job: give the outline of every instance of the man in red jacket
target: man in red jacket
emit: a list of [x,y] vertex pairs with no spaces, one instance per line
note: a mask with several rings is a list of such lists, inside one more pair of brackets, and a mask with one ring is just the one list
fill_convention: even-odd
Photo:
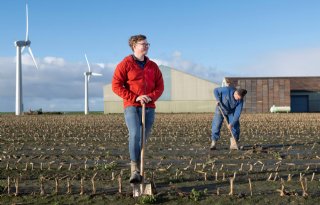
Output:
[[129,131],[129,150],[131,162],[131,172],[130,183],[139,183],[141,180],[141,176],[139,171],[140,165],[141,139],[141,117],[142,113],[141,106],[144,103],[146,108],[145,113],[145,119],[146,139],[150,133],[152,125],[154,121],[155,111],[155,102],[161,95],[164,89],[164,85],[161,71],[155,62],[151,61],[146,55],[150,46],[145,35],[136,35],[129,38],[129,45],[134,53],[124,58],[116,67],[112,81],[112,88],[114,93],[123,98],[125,122]]

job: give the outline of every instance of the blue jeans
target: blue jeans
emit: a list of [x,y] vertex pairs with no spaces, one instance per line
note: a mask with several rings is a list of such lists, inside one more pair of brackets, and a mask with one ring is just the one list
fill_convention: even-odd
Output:
[[[142,107],[129,106],[125,108],[124,112],[125,120],[129,133],[129,152],[131,161],[135,161],[136,162],[140,161],[141,145],[141,141],[142,133],[141,135],[142,123]],[[155,109],[153,108],[145,108],[145,125],[146,137],[145,141],[146,141],[149,135],[154,121],[155,113]]]
[[[223,123],[224,119],[220,111],[217,106],[213,119],[212,124],[212,140],[218,141],[220,138],[220,130]],[[240,125],[239,121],[236,121],[234,125],[231,130],[232,130],[233,135],[238,142],[240,135]],[[228,123],[233,121],[233,113],[227,115],[226,116]],[[230,132],[228,129],[228,133],[230,133]],[[230,135],[230,137],[232,137],[231,134]]]

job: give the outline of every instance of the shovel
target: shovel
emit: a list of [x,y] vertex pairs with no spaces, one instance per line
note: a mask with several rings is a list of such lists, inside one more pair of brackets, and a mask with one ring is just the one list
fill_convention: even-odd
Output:
[[146,139],[145,133],[146,135],[145,128],[145,103],[143,103],[142,106],[142,127],[141,150],[140,162],[141,162],[140,168],[141,178],[141,183],[132,184],[133,188],[133,197],[138,197],[142,195],[153,195],[155,192],[155,185],[152,183],[148,183],[145,181],[144,174],[144,161],[145,143],[145,137]]
[[[228,125],[228,121],[221,108],[219,104],[217,106],[219,109],[224,119],[224,120],[227,124]],[[232,138],[232,140],[235,140],[236,139],[233,134],[231,129],[228,127],[230,126],[227,126],[231,134]],[[239,147],[238,149],[242,150],[243,148],[243,146]]]

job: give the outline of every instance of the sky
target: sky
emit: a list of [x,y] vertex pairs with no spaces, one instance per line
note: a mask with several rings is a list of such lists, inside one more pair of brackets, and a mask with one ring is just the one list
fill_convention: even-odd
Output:
[[31,58],[26,49],[22,55],[23,101],[25,110],[41,108],[45,111],[84,111],[84,72],[88,70],[84,55],[86,52],[92,71],[103,74],[102,78],[93,76],[89,84],[89,106],[91,111],[103,111],[103,86],[110,83],[116,65],[126,56],[133,53],[127,44],[129,37],[136,34],[146,34],[150,45],[148,56],[159,65],[165,65],[220,84],[224,76],[320,76],[320,1],[316,0],[166,0],[157,1],[143,0],[138,1],[126,0],[0,0],[0,112],[14,112],[15,106],[16,50],[13,42],[25,39],[26,27],[26,1],[29,8],[29,35],[32,50],[40,69],[36,69]]

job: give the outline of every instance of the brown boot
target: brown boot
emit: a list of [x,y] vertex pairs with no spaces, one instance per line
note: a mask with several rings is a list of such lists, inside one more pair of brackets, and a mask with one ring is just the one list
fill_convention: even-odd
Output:
[[230,150],[239,150],[239,146],[237,140],[236,142],[236,138],[235,140],[232,136],[230,139]]
[[130,163],[131,169],[131,176],[129,180],[130,183],[140,183],[142,179],[142,178],[140,174],[140,162],[131,161],[131,165]]

